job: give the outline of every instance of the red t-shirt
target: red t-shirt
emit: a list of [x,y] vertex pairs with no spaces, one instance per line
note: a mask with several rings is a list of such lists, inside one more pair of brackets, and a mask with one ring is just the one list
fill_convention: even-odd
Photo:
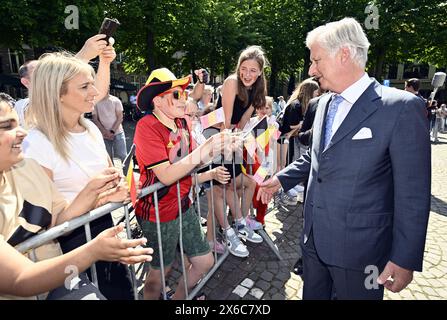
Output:
[[[177,126],[176,130],[167,127],[152,114],[142,118],[137,124],[134,138],[134,142],[136,146],[136,156],[140,172],[140,181],[143,189],[159,181],[152,169],[161,164],[168,162],[172,164],[180,160],[191,153],[193,147],[189,130],[186,123],[185,119],[174,119]],[[160,221],[165,222],[171,221],[177,218],[179,212],[177,194],[177,182],[170,186],[164,187],[158,191],[158,201]],[[154,194],[150,194],[138,201],[135,209],[136,215],[146,220],[156,222],[155,209]],[[188,198],[192,183],[190,174],[180,180],[180,193],[182,201],[182,207],[187,207],[191,204]]]

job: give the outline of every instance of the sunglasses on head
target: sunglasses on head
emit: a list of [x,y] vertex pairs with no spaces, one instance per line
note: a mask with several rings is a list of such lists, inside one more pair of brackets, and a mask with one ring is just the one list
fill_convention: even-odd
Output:
[[186,101],[187,100],[187,96],[186,92],[178,89],[170,91],[167,91],[162,93],[158,95],[158,96],[162,97],[171,93],[173,94],[173,98],[177,100],[182,100]]

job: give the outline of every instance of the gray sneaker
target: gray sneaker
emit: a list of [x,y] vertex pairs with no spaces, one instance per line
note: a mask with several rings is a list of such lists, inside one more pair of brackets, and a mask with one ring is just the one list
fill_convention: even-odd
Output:
[[237,226],[238,232],[238,236],[244,239],[253,243],[261,243],[263,242],[263,238],[258,234],[253,231],[253,229],[252,229],[246,225],[241,224]]
[[280,200],[280,204],[282,204],[284,206],[296,206],[298,201],[299,200],[295,197],[290,196],[286,193],[283,193]]
[[250,254],[249,253],[246,247],[240,240],[233,229],[231,227],[227,232],[227,247],[231,254],[238,257],[246,257]]

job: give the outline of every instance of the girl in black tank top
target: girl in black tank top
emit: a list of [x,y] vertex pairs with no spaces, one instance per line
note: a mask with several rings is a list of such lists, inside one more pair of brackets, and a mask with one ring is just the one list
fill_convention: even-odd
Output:
[[[216,108],[223,108],[224,114],[224,129],[231,129],[235,127],[241,130],[248,121],[257,107],[263,107],[266,102],[266,93],[265,78],[263,70],[266,63],[263,50],[257,46],[250,46],[241,53],[235,73],[225,80],[222,90],[222,95],[218,100]],[[253,218],[249,218],[249,208],[255,191],[256,183],[253,179],[242,176],[242,158],[235,157],[233,162],[226,163],[225,166],[232,178],[228,183],[226,190],[236,191],[233,195],[234,199],[228,199],[227,205],[233,204],[232,212],[236,227],[236,232],[242,236],[245,231],[251,235],[247,240],[257,243],[262,242],[262,237],[253,232],[253,227],[262,228],[259,222],[253,221]],[[229,251],[239,257],[247,256],[248,252],[245,246],[243,252],[238,252],[234,251],[238,246],[236,242],[232,244],[230,242]],[[236,194],[243,188],[245,188],[243,207],[241,204],[240,197]],[[229,236],[230,227],[224,232]]]
[[229,129],[235,126],[242,129],[253,114],[256,108],[264,107],[266,103],[266,82],[264,72],[264,68],[267,62],[261,47],[257,46],[250,46],[243,51],[239,57],[236,72],[228,77],[224,82],[222,89],[222,96],[219,98],[217,108],[221,106],[224,108],[225,120],[225,128]]
[[[233,106],[233,110],[231,120],[231,125],[238,125],[247,108],[251,106],[253,102],[253,90],[248,90],[249,94],[248,99],[248,103],[246,104],[240,99],[238,95],[235,96],[235,98]],[[222,107],[222,98],[220,95],[216,105],[216,109],[217,109]]]
[[[258,46],[250,46],[243,51],[239,57],[236,73],[227,78],[224,82],[222,90],[222,95],[218,100],[216,108],[223,107],[225,117],[224,128],[229,129],[235,127],[242,129],[253,114],[256,107],[263,107],[266,102],[266,84],[264,70],[266,63],[263,50]],[[241,163],[235,163],[234,170],[232,164],[225,165],[234,179],[242,173]],[[225,103],[230,103],[230,105],[225,105]],[[233,101],[232,106],[230,101]]]

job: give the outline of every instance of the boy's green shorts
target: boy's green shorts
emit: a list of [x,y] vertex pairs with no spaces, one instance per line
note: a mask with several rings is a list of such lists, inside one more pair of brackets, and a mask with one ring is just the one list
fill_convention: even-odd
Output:
[[[195,210],[193,205],[182,215],[182,222],[183,244],[184,252],[188,257],[192,257],[204,255],[210,252],[210,247],[201,227],[200,219]],[[163,255],[163,263],[164,267],[171,266],[174,261],[176,254],[176,249],[179,242],[179,226],[180,220],[178,216],[175,220],[160,223]],[[160,260],[158,240],[156,223],[136,217],[144,234],[148,241],[146,246],[153,248],[154,252],[152,256],[151,267],[155,269],[160,269],[161,264]]]

